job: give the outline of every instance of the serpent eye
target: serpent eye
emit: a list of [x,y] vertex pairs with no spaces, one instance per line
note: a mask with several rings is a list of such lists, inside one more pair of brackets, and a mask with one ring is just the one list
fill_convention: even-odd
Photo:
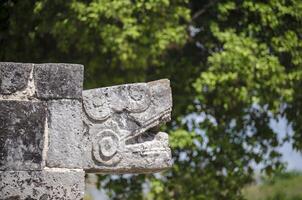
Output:
[[104,130],[99,133],[96,137],[93,142],[93,156],[96,161],[105,165],[113,165],[117,163],[121,160],[121,158],[118,154],[118,149],[120,145],[120,142],[118,137],[113,131],[109,130]]
[[98,142],[99,148],[99,153],[105,156],[106,157],[110,157],[114,155],[117,151],[117,148],[118,144],[116,139],[117,138],[108,136],[103,138]]

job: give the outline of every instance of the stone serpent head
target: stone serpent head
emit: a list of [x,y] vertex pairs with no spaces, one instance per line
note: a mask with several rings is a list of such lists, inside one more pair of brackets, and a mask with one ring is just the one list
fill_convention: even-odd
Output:
[[171,90],[169,80],[164,80],[166,79],[147,83],[138,83],[88,90],[83,92],[84,123],[86,128],[86,132],[91,142],[91,158],[87,168],[93,169],[93,172],[116,172],[120,173],[131,172],[139,173],[150,172],[155,172],[170,167],[172,163],[171,152],[168,143],[168,135],[163,132],[159,132],[159,126],[164,123],[170,120],[170,115],[172,108],[172,101]]

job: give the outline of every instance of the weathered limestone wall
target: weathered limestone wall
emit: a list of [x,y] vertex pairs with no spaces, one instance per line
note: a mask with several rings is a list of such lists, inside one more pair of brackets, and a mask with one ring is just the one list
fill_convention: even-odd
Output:
[[169,168],[172,164],[171,151],[168,144],[168,133],[159,132],[160,125],[170,120],[172,105],[172,98],[169,80],[164,79],[147,83],[139,83],[114,86],[83,91],[83,66],[75,64],[52,64],[0,63],[0,200],[57,199],[75,200],[84,198],[84,173],[110,173],[114,174],[127,173],[144,173],[157,172]]
[[12,63],[0,63],[0,182],[0,199],[18,200],[25,199],[68,199],[73,200],[82,199],[84,194],[84,172],[80,163],[83,152],[79,144],[83,127],[82,118],[82,102],[83,66],[71,64],[34,64]]
[[69,200],[76,200],[83,199],[84,189],[84,174],[83,170],[56,169],[45,169],[38,171],[4,171],[0,173],[1,182],[0,183],[0,199],[9,200],[19,200],[23,199],[30,200],[34,199],[43,200],[59,199],[62,200],[68,199]]

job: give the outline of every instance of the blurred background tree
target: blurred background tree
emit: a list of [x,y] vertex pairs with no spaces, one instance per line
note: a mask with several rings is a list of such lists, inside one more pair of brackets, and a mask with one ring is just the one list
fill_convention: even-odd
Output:
[[[253,165],[261,163],[264,171],[269,174],[282,170],[284,165],[280,160],[280,154],[277,149],[285,140],[292,142],[294,149],[302,150],[302,48],[302,0],[268,0],[264,1],[242,0],[64,0],[1,0],[0,15],[0,57],[2,61],[37,62],[67,62],[85,64],[85,88],[99,87],[128,82],[146,81],[164,78],[170,78],[173,90],[174,102],[173,121],[164,128],[170,132],[173,155],[175,162],[172,169],[161,174],[124,176],[100,176],[100,187],[106,189],[108,196],[113,199],[242,199],[242,188],[253,180]],[[295,133],[281,140],[270,125],[270,120],[278,120],[284,117]]]

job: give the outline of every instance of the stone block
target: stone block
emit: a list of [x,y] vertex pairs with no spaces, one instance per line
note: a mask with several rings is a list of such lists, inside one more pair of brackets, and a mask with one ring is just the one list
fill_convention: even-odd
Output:
[[82,65],[74,64],[66,64],[60,63],[56,64],[51,63],[47,64],[34,64],[34,73],[33,73],[35,84],[37,97],[43,99],[82,99],[83,76],[83,72],[84,68]]
[[44,102],[15,101],[1,100],[0,103],[0,170],[28,170],[41,169],[42,165],[42,155],[44,143],[44,128],[46,116],[46,106]]
[[8,95],[16,92],[24,90],[27,87],[30,76],[30,75],[32,68],[32,64],[17,63],[7,62],[0,62],[0,94]]
[[17,63],[10,63],[0,62],[0,98],[5,99],[33,99],[35,98],[48,100],[49,99],[82,99],[83,79],[83,73],[84,68],[82,65],[74,64],[55,63],[43,64]]
[[82,103],[77,100],[53,100],[48,102],[48,142],[49,144],[47,152],[47,156],[46,165],[49,167],[78,168],[81,168],[83,165],[84,143],[83,127],[82,114]]
[[52,169],[51,169],[46,169],[42,171],[0,171],[0,199],[3,200],[50,200],[54,199],[63,200],[82,200],[84,196],[84,172],[81,170]]
[[23,101],[1,100],[0,105],[0,170],[27,170],[42,169],[44,166],[60,168],[83,168],[83,158],[87,136],[84,136],[82,114],[82,103],[78,100],[51,100],[46,102],[32,101]]

